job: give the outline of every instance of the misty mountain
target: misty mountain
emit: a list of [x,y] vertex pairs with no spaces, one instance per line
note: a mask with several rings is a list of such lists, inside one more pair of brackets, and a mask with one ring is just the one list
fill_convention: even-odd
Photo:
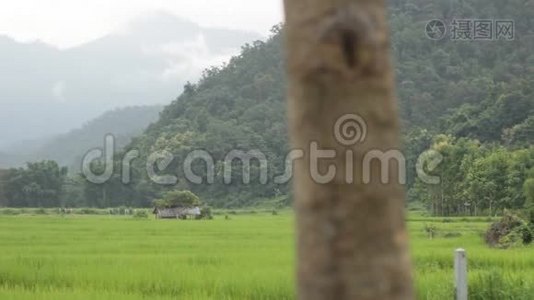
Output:
[[239,51],[240,46],[258,38],[257,34],[233,30],[206,28],[165,13],[154,13],[134,20],[123,29],[83,45],[63,50],[41,43],[20,43],[0,35],[0,149],[18,141],[40,139],[69,131],[108,110],[124,106],[160,104],[169,102],[177,95],[188,80],[196,80],[206,67],[220,64]]
[[[170,189],[190,190],[212,205],[227,208],[248,206],[277,196],[291,193],[288,185],[275,183],[274,176],[284,173],[284,162],[289,150],[286,120],[286,84],[282,45],[282,31],[276,31],[266,42],[259,41],[246,47],[224,67],[212,69],[195,84],[189,85],[176,100],[164,108],[158,121],[152,125],[128,147],[140,150],[141,158],[132,163],[138,174],[137,182],[128,186],[133,191],[125,193],[123,187],[116,189],[113,195],[108,191],[107,197],[148,206],[153,199]],[[451,14],[449,6],[429,5],[423,10],[414,9],[414,3],[392,0],[389,19],[392,33],[391,41],[398,91],[398,106],[404,133],[403,139],[407,164],[407,186],[414,182],[417,158],[443,133],[456,138],[472,139],[473,146],[482,143],[489,148],[493,145],[505,145],[509,147],[529,147],[534,123],[534,73],[532,69],[534,43],[531,22],[533,12],[525,10],[521,4],[511,5],[508,14],[516,19],[517,39],[510,41],[493,41],[495,47],[481,42],[460,42],[449,39],[438,42],[422,36],[426,24],[435,16]],[[181,164],[193,149],[201,149],[210,153],[216,167],[216,174],[224,174],[226,155],[234,150],[259,150],[267,157],[268,167],[257,165],[250,167],[251,184],[244,184],[241,165],[230,166],[234,180],[229,185],[220,176],[211,183],[196,184],[189,181],[183,173],[177,172],[178,185],[169,187],[156,184],[146,174],[146,158],[155,151],[165,150],[172,152],[175,161],[167,170],[180,170]],[[458,3],[452,12],[459,18],[473,11],[494,15],[500,10],[500,1],[478,1],[474,7],[466,3]],[[450,171],[455,176],[446,193],[461,185],[465,178],[460,172]],[[520,200],[523,181],[519,179],[510,194]],[[462,158],[449,158],[449,171],[462,165]],[[207,176],[206,167],[201,164],[193,166],[198,173]],[[265,184],[258,180],[265,169],[270,177]],[[463,207],[465,200],[459,192],[456,202]],[[506,169],[495,168],[496,173],[507,173]],[[425,199],[438,199],[442,195]],[[494,151],[507,151],[502,148]],[[99,205],[104,202],[94,201]]]
[[4,152],[0,152],[0,168],[3,169],[10,167],[13,167],[21,165],[24,163],[24,158],[21,156],[10,154]]
[[117,151],[129,143],[131,139],[144,131],[146,127],[157,120],[162,106],[155,105],[153,106],[144,106],[128,107],[109,111],[98,117],[88,122],[81,127],[70,131],[71,132],[47,139],[25,141],[17,143],[6,149],[8,153],[0,153],[0,168],[14,167],[23,165],[26,161],[54,160],[63,166],[68,166],[71,171],[75,172],[80,169],[82,157],[90,150],[96,148],[102,148],[104,144],[104,139],[107,134],[112,134],[115,138],[115,146]]

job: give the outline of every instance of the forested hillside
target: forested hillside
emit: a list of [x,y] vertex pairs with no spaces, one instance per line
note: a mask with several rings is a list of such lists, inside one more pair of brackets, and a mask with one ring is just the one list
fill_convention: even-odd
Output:
[[[534,1],[458,1],[443,1],[432,3],[420,0],[390,1],[390,19],[392,39],[392,54],[396,63],[396,74],[399,109],[403,123],[404,153],[407,160],[407,188],[410,202],[421,203],[434,213],[442,215],[495,213],[505,208],[521,208],[534,205],[534,132]],[[207,69],[198,83],[187,83],[182,94],[162,111],[160,118],[127,146],[124,151],[139,150],[140,158],[133,160],[132,181],[127,185],[121,184],[122,155],[117,155],[115,175],[103,185],[95,185],[78,178],[71,178],[63,193],[69,205],[106,207],[119,205],[148,206],[165,192],[174,189],[190,190],[212,205],[219,207],[239,207],[274,199],[273,205],[288,205],[291,197],[288,183],[275,183],[273,177],[284,173],[288,147],[286,121],[284,64],[282,50],[283,26],[275,26],[268,41],[259,41],[243,46],[241,53],[222,66]],[[440,19],[449,25],[456,19],[512,19],[515,23],[515,37],[508,40],[452,40],[450,31],[443,39],[433,40],[425,35],[426,24],[433,19]],[[174,159],[161,175],[170,174],[178,176],[178,183],[167,185],[156,184],[149,178],[146,169],[148,155],[162,151],[173,153]],[[214,183],[207,183],[206,165],[200,160],[193,163],[193,171],[204,179],[202,184],[192,183],[185,178],[183,164],[188,154],[197,149],[205,150],[213,157],[215,166]],[[252,176],[249,184],[243,184],[242,164],[234,162],[225,164],[224,159],[232,150],[259,150],[267,157],[268,165],[262,166],[253,160],[250,167]],[[416,159],[431,149],[443,159],[429,175],[440,177],[438,184],[428,184],[416,178]],[[53,159],[61,160],[70,153],[81,153],[77,147],[86,144],[75,137],[64,137],[75,142],[76,148],[58,148]],[[231,170],[231,183],[223,182],[224,170]],[[261,182],[261,173],[265,168],[269,172],[265,183]],[[99,127],[106,120],[101,120],[93,126]]]
[[[436,129],[438,124],[442,124],[441,130],[462,135],[467,134],[460,129],[483,127],[490,119],[492,134],[481,132],[469,132],[474,136],[487,140],[499,141],[503,129],[521,123],[532,108],[532,82],[534,75],[534,1],[432,1],[407,1],[391,1],[391,32],[393,40],[393,49],[396,62],[398,89],[401,111],[408,128],[421,127]],[[515,21],[515,40],[467,41],[451,40],[451,28],[447,37],[437,41],[426,38],[424,33],[425,25],[431,19],[441,19],[446,24],[451,24],[454,19],[510,19]],[[449,116],[466,115],[467,110],[478,117],[462,120],[450,118],[446,123]],[[517,111],[507,106],[510,102]],[[513,114],[518,111],[522,112],[517,115]]]
[[[167,150],[175,155],[174,165],[168,168],[169,173],[177,173],[189,151],[196,149],[206,149],[216,161],[218,175],[222,175],[222,162],[227,153],[237,148],[246,151],[258,149],[266,155],[270,164],[269,169],[269,177],[282,172],[287,149],[287,131],[285,117],[284,71],[281,56],[281,36],[278,28],[274,28],[273,36],[266,42],[256,42],[252,45],[244,46],[240,55],[234,58],[225,66],[206,70],[203,77],[198,84],[189,84],[185,86],[185,92],[172,103],[164,109],[158,122],[150,126],[143,135],[135,139],[130,147],[139,149],[144,157],[156,151]],[[224,184],[221,176],[217,176],[215,183],[210,185],[190,185],[182,178],[179,185],[189,189],[215,204],[223,206],[238,206],[248,204],[256,200],[287,193],[287,185],[279,186],[270,179],[268,184],[260,184],[257,177],[257,166],[253,163],[251,167],[252,179],[251,184],[242,185],[241,168],[236,165],[232,184]],[[154,185],[146,178],[145,165],[146,159],[136,160],[140,176],[136,190],[144,193],[142,202],[147,203],[165,187]]]
[[[471,5],[461,1],[443,1],[430,4],[426,1],[392,1],[390,13],[391,32],[393,37],[392,48],[395,60],[400,110],[404,126],[406,153],[409,163],[409,185],[413,201],[430,201],[426,193],[434,188],[418,185],[414,189],[415,160],[418,155],[429,148],[444,147],[443,143],[474,145],[486,150],[475,152],[480,156],[475,168],[479,168],[497,155],[513,157],[520,156],[525,160],[521,176],[516,178],[512,197],[518,206],[525,202],[522,186],[532,162],[532,149],[517,153],[515,149],[530,147],[532,141],[534,98],[533,90],[534,78],[534,8],[532,1],[471,1]],[[288,149],[286,132],[283,63],[281,48],[281,30],[277,26],[269,40],[244,46],[241,54],[222,67],[207,69],[198,84],[187,84],[184,93],[164,109],[159,120],[129,146],[140,149],[143,155],[159,150],[169,150],[177,156],[171,173],[175,173],[188,152],[194,149],[204,149],[211,153],[219,167],[226,153],[233,149],[251,150],[259,149],[268,155],[270,177],[283,172],[283,162]],[[517,33],[513,41],[452,41],[449,37],[437,41],[426,38],[424,31],[427,21],[436,18],[449,22],[456,18],[493,18],[506,19],[513,16]],[[218,206],[237,206],[251,203],[258,199],[288,194],[287,185],[261,184],[253,179],[251,184],[244,186],[240,182],[240,169],[235,171],[234,184],[226,185],[220,180],[211,185],[192,185],[182,179],[179,185],[192,190]],[[452,190],[440,186],[446,199],[440,199],[443,213],[464,210],[465,201],[479,201],[473,187],[462,189],[462,195],[454,195]],[[142,204],[166,187],[151,185],[145,176],[139,175],[134,186]],[[464,159],[465,154],[445,159],[448,164],[469,169]],[[453,186],[471,176],[483,176],[456,172],[454,178],[444,178]],[[489,204],[480,204],[477,209],[489,208]],[[501,207],[511,206],[510,202],[503,201]],[[505,190],[505,186],[497,185],[498,190]],[[142,170],[144,164],[139,164],[137,169]],[[507,166],[514,162],[506,161]]]

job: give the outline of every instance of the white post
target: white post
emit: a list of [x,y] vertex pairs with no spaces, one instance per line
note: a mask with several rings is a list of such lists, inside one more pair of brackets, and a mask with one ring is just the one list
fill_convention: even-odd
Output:
[[455,275],[455,284],[456,300],[467,300],[468,298],[467,262],[467,255],[465,250],[460,248],[455,251],[455,259],[454,263]]

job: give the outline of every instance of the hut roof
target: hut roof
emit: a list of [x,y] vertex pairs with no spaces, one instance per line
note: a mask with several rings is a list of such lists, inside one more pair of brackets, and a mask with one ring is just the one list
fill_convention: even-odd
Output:
[[191,215],[196,216],[200,215],[201,214],[200,209],[199,207],[190,208],[180,207],[176,207],[174,208],[155,208],[153,212],[153,213],[158,215],[158,217],[163,218],[175,218],[179,216]]

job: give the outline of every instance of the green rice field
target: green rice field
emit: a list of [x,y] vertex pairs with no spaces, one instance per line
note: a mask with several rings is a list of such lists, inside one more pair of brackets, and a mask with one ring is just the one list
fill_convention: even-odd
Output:
[[[39,215],[24,214],[11,216],[0,215],[0,299],[247,299],[295,299],[293,217],[289,211],[275,215],[266,212],[231,215],[229,221],[222,215],[215,216],[214,220],[192,221],[137,219],[123,216]],[[509,250],[490,249],[484,244],[482,236],[489,223],[485,218],[427,218],[413,215],[408,220],[415,271],[415,287],[418,299],[453,299],[453,250],[461,246],[468,251],[470,299],[534,299],[534,248],[528,247]],[[430,240],[424,229],[430,223],[437,227],[437,235]]]

